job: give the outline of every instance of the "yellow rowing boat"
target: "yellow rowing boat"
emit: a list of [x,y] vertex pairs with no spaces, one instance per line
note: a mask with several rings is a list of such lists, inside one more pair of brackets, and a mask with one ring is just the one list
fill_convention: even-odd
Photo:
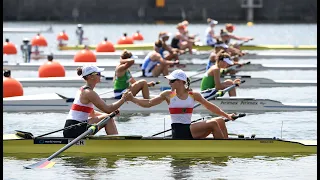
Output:
[[[298,46],[292,45],[242,45],[241,48],[243,50],[317,50],[317,45],[296,45]],[[154,46],[154,43],[147,43],[143,44],[132,44],[118,45],[114,45],[115,49],[117,50],[121,50],[125,49],[130,50],[152,50]],[[67,46],[61,46],[63,47],[58,46],[59,51],[60,50],[79,50],[84,49],[83,45],[71,45]],[[204,45],[205,46],[193,46],[193,49],[195,49],[199,51],[207,51],[213,49],[211,48],[213,47]],[[94,50],[96,49],[96,45],[89,45],[89,49]]]
[[[109,136],[103,135],[101,136],[89,136],[81,140],[75,145],[66,150],[66,153],[79,154],[93,154],[98,153],[111,154],[115,153],[122,154],[127,154],[138,153],[142,154],[157,153],[171,154],[188,153],[213,153],[230,155],[235,154],[261,154],[284,153],[289,153],[302,154],[306,153],[315,154],[317,151],[317,140],[287,140],[272,138],[241,137],[219,140],[210,138],[190,140],[177,140],[169,138],[159,137],[126,136]],[[4,155],[21,154],[49,154],[54,152],[68,144],[72,139],[56,137],[23,138],[15,134],[3,134],[3,151]]]

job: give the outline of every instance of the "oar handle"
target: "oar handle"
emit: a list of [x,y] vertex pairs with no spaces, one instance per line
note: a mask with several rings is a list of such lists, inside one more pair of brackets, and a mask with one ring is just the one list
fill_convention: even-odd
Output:
[[162,82],[158,81],[154,83],[150,86],[153,87],[157,84],[160,84]]
[[[246,114],[244,113],[240,113],[232,116],[233,120],[235,120],[242,117],[246,116]],[[225,122],[227,122],[231,120],[226,118],[225,119],[224,118]]]
[[118,110],[116,110],[113,112],[108,116],[104,119],[99,122],[98,124],[94,124],[93,126],[96,126],[95,132],[92,133],[94,134],[100,129],[103,127],[104,127],[108,120],[114,117],[121,112]]

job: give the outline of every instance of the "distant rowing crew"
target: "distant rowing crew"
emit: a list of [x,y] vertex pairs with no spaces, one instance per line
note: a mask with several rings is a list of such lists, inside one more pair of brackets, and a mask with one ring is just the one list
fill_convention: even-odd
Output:
[[[281,52],[257,52],[255,53],[248,53],[242,58],[247,59],[288,59],[286,60],[295,59],[313,59],[317,58],[317,54],[316,53],[312,53],[290,52],[285,53]],[[183,54],[179,55],[179,59],[183,60],[198,59],[208,59],[210,52],[201,51],[199,52],[194,52],[194,54]],[[117,52],[105,52],[107,53],[97,52],[99,53],[95,53],[96,58],[99,59],[118,59],[121,53]],[[65,52],[63,53],[56,53],[52,54],[53,55],[55,59],[73,59],[75,55],[75,53],[71,53]],[[144,51],[134,51],[133,53],[140,59],[144,59],[148,52]],[[47,53],[45,54],[37,54],[39,55],[33,54],[31,57],[38,59],[46,59],[48,55],[51,55],[51,54]]]

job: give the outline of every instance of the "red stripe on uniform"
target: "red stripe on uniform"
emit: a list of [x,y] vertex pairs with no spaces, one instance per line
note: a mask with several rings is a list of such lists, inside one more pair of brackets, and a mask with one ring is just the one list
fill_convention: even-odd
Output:
[[192,113],[193,112],[193,108],[169,108],[170,115],[171,114],[179,114]]
[[93,111],[93,108],[79,105],[75,104],[74,103],[71,107],[71,110],[79,111],[83,112],[90,113]]

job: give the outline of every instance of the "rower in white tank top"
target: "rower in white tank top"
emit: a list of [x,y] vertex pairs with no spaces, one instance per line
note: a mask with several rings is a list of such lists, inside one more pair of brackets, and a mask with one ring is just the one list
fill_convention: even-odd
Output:
[[193,109],[195,102],[193,96],[193,92],[191,91],[187,94],[189,94],[187,98],[188,99],[183,100],[177,97],[176,92],[174,91],[172,91],[170,95],[169,111],[170,113],[172,123],[191,124],[191,120]]
[[68,115],[67,118],[67,119],[74,120],[81,122],[87,122],[90,114],[93,110],[94,106],[93,103],[85,104],[81,103],[80,100],[80,96],[81,92],[90,87],[81,87],[76,96],[74,100]]

